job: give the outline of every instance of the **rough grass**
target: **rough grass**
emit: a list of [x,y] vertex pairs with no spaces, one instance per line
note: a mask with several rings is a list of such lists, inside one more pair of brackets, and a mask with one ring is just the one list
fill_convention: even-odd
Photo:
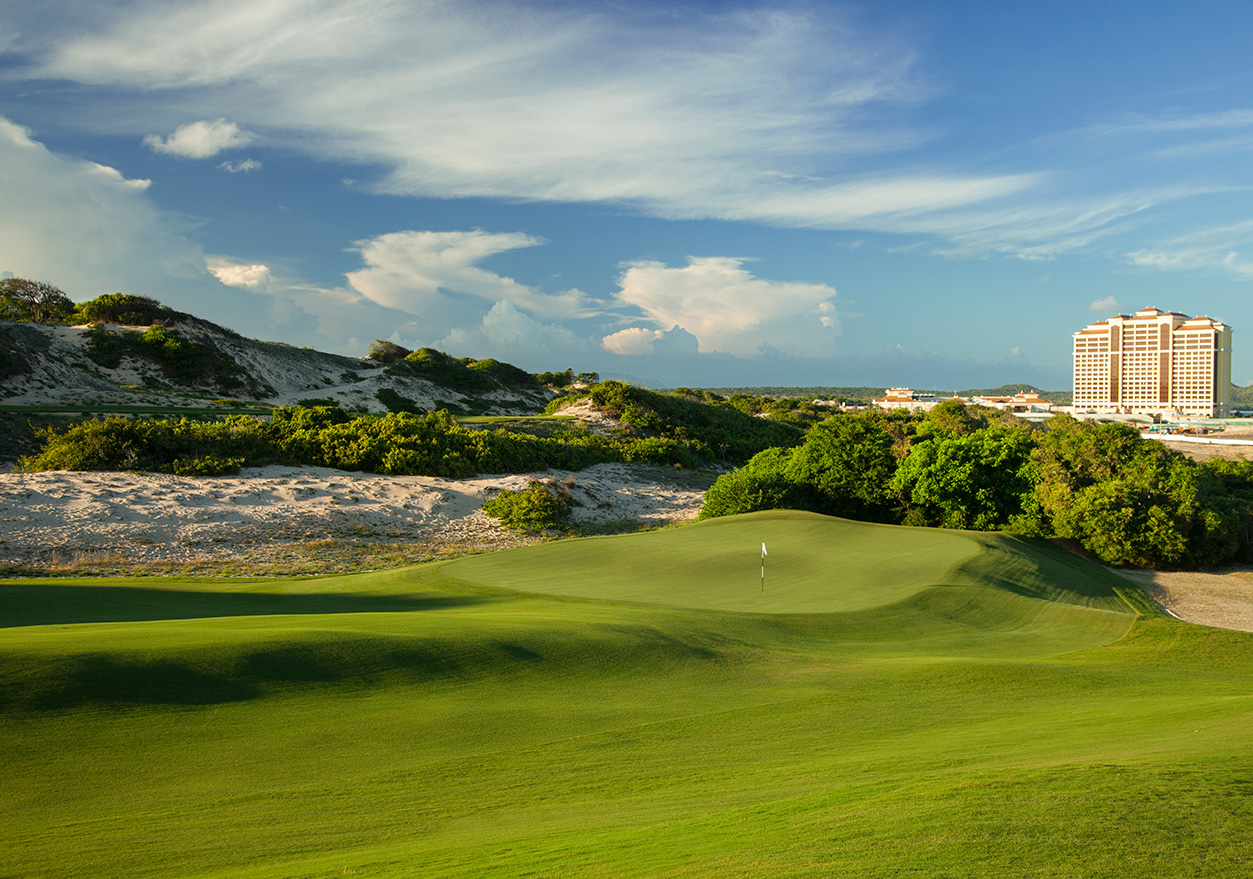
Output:
[[[954,534],[962,550],[931,547],[939,577],[929,586],[921,558],[900,565],[914,585],[890,584],[878,605],[850,573],[850,559],[880,553],[884,537],[828,519],[790,523],[841,537],[808,544],[830,574],[774,611],[709,609],[709,583],[675,579],[668,603],[617,600],[596,580],[580,595],[519,592],[463,561],[346,577],[242,582],[109,580],[0,583],[0,754],[0,845],[7,875],[38,876],[833,876],[1228,876],[1245,874],[1253,845],[1253,636],[1134,615],[1117,577],[1045,545]],[[662,549],[751,540],[770,522],[745,519],[612,539],[645,556]],[[504,555],[519,576],[585,576],[579,552],[563,560],[542,546]],[[839,581],[847,584],[851,610],[814,612]],[[905,556],[920,531],[885,529]],[[793,552],[782,533],[766,538],[773,558]]]

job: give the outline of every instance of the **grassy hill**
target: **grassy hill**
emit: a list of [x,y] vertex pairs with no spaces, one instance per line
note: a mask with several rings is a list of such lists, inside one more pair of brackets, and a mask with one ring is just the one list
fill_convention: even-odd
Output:
[[[654,533],[574,541],[402,570],[319,580],[11,582],[0,584],[0,728],[3,873],[27,876],[973,876],[1232,876],[1244,871],[1253,842],[1247,794],[1253,773],[1253,637],[1159,618],[1131,584],[1045,544],[993,535],[892,528],[796,514],[755,514]],[[761,541],[769,547],[764,598],[758,577]]]

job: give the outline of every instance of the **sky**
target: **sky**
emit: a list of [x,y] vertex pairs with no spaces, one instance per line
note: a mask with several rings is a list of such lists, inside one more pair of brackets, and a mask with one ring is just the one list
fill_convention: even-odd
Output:
[[1253,383],[1253,345],[1241,344],[1253,317],[1253,66],[1247,61],[1253,6],[1243,3],[810,2],[806,3],[412,0],[5,0],[0,18],[0,274],[49,281],[80,302],[111,291],[145,295],[257,338],[363,356],[374,339],[511,362],[530,370],[594,371],[651,386],[900,386],[957,389],[1025,382],[1050,390],[1070,388],[1071,334],[1094,321],[1150,306],[1219,319],[1234,328],[1233,381]]

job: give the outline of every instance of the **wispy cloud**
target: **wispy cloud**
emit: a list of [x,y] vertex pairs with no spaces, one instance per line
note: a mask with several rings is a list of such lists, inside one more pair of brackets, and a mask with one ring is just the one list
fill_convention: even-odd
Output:
[[224,161],[217,166],[219,168],[233,174],[240,173],[249,173],[253,171],[261,169],[262,163],[251,158],[237,162]]
[[[151,134],[144,137],[143,142],[155,152],[190,158],[207,158],[229,149],[252,143],[253,136],[239,128],[237,124],[221,119],[212,121],[198,121],[181,126],[164,138]],[[259,165],[248,160],[237,169],[228,167],[228,170],[251,170]]]
[[1253,220],[1201,231],[1165,242],[1157,246],[1129,252],[1125,257],[1133,265],[1160,269],[1165,271],[1186,270],[1219,271],[1243,279],[1253,279],[1253,256],[1247,255],[1253,252]]
[[0,204],[22,206],[21,210],[0,211],[0,270],[53,282],[77,298],[120,289],[133,289],[136,281],[156,288],[177,286],[181,280],[204,275],[202,251],[181,235],[186,230],[179,220],[156,209],[148,195],[149,180],[127,178],[114,168],[53,153],[31,137],[27,130],[0,116]]
[[[1037,176],[921,167],[867,177],[866,167],[920,146],[941,134],[933,126],[908,122],[908,110],[935,92],[916,70],[912,47],[891,32],[855,27],[838,10],[808,11],[797,7],[705,13],[618,12],[611,6],[575,8],[438,0],[419,5],[367,0],[213,0],[190,7],[143,1],[75,37],[45,44],[26,74],[133,90],[136,120],[230,107],[234,117],[266,128],[268,142],[329,157],[380,164],[389,170],[372,188],[389,194],[620,203],[662,217],[736,219],[821,228],[900,228],[908,218],[975,205],[1035,187]],[[243,130],[213,141],[233,124],[218,121],[150,140],[154,147],[190,156],[242,142]],[[114,112],[125,115],[125,93]]]

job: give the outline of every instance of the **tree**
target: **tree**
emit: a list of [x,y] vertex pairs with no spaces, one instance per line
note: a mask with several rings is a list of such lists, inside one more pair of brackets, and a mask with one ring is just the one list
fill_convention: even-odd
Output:
[[0,319],[16,321],[26,321],[44,323],[63,323],[74,314],[75,305],[60,289],[44,282],[20,278],[7,278],[0,281]]
[[937,436],[915,445],[896,473],[892,484],[908,507],[906,522],[912,524],[976,530],[1001,530],[1019,518],[1034,500],[1035,470],[1030,457],[1034,447],[1032,436],[1025,431],[990,426],[966,435]]
[[812,502],[804,488],[793,483],[787,476],[793,450],[772,447],[757,454],[743,467],[720,476],[707,492],[698,518],[705,519],[771,509],[810,509]]
[[890,485],[898,463],[893,451],[893,438],[881,427],[870,419],[850,414],[837,414],[829,417],[810,429],[803,444],[792,455],[787,472],[788,481],[811,487],[815,495],[816,511],[860,520],[891,522],[898,518],[894,493]]
[[1057,536],[1078,540],[1085,548],[1111,564],[1163,567],[1220,563],[1233,557],[1240,547],[1240,519],[1216,471],[1202,467],[1160,443],[1143,439],[1135,429],[1125,424],[1084,424],[1066,416],[1055,416],[1033,455],[1039,476],[1036,495],[1046,519]]

